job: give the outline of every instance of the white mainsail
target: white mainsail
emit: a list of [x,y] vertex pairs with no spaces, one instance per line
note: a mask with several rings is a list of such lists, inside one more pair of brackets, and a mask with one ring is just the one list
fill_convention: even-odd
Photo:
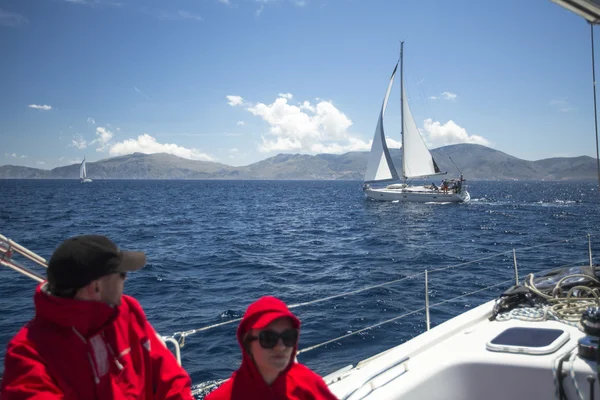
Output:
[[438,174],[440,171],[434,160],[423,139],[412,116],[406,97],[404,86],[402,90],[403,126],[403,176],[407,178],[424,177]]
[[[409,107],[404,86],[403,67],[403,58],[401,50],[400,65],[401,99],[402,123],[402,157],[403,161],[402,174],[404,179],[423,177],[442,174],[426,145],[418,129]],[[391,158],[386,142],[383,124],[383,120],[394,79],[398,66],[397,62],[390,79],[376,128],[365,174],[365,183],[396,181],[400,179]]]
[[85,157],[80,166],[80,179],[83,180],[86,178],[86,162]]
[[[441,188],[431,185],[409,185],[406,180],[417,178],[422,178],[435,175],[446,174],[446,172],[441,172],[426,145],[415,122],[409,107],[404,86],[403,67],[403,42],[401,42],[400,60],[395,66],[388,85],[374,135],[364,180],[363,190],[368,199],[382,201],[452,203],[457,202],[469,202],[470,194],[462,185],[464,180],[461,173],[460,180],[452,180],[452,185],[447,185],[446,180]],[[398,65],[400,65],[400,81],[402,156],[402,184],[391,183],[384,187],[372,187],[369,183],[375,183],[400,180],[399,175],[392,161],[386,141],[383,125],[383,120]]]
[[385,97],[382,106],[378,122],[376,128],[369,157],[366,171],[364,179],[365,183],[390,181],[399,179],[396,169],[393,163],[386,143],[383,125],[383,119],[392,87],[398,64],[396,64],[390,79]]

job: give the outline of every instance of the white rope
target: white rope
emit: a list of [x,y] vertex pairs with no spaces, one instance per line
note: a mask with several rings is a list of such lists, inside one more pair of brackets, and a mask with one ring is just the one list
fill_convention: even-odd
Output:
[[[506,312],[499,313],[495,318],[501,321],[505,321],[511,319],[515,319],[527,321],[544,321],[550,319],[572,326],[582,329],[580,322],[581,315],[588,307],[595,306],[600,306],[600,297],[598,293],[598,287],[594,288],[581,285],[577,285],[570,288],[565,296],[560,296],[562,290],[561,286],[566,280],[579,277],[586,278],[600,287],[600,281],[594,276],[583,274],[576,273],[567,275],[558,280],[551,291],[552,295],[547,294],[538,289],[534,282],[534,274],[529,274],[525,279],[524,286],[549,304],[527,307],[518,307]],[[552,270],[563,268],[580,263],[582,261],[575,261]],[[573,296],[576,291],[580,292],[578,297]],[[580,297],[585,294],[589,295],[586,297]]]
[[570,364],[570,376],[571,378],[577,395],[580,400],[584,400],[583,395],[579,387],[575,378],[575,370],[574,365],[575,359],[577,355],[577,351],[573,351],[569,360]]

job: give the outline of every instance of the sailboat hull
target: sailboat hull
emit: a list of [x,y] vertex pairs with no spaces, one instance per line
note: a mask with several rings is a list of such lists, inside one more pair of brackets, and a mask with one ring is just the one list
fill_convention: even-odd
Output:
[[445,192],[440,190],[430,189],[424,186],[414,187],[409,187],[399,188],[366,188],[364,191],[367,198],[380,201],[418,202],[424,203],[428,202],[441,203],[468,202],[470,199],[470,195],[465,189],[459,193]]
[[83,178],[85,179],[81,179],[81,183],[90,183],[93,181],[89,178]]

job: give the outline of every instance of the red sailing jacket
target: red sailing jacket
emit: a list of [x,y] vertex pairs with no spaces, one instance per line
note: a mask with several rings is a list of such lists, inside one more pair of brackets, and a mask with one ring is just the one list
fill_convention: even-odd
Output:
[[139,303],[131,297],[123,295],[121,305],[112,307],[104,303],[60,298],[47,294],[42,288],[44,284],[39,284],[34,297],[36,316],[8,343],[5,361],[5,369],[0,388],[0,399],[5,400],[36,399],[138,399],[142,400],[159,399],[180,399],[193,400],[190,377],[178,364],[174,356],[161,341],[147,319]]
[[[265,312],[274,311],[290,313],[284,303],[275,298],[267,296],[260,299],[248,308],[237,330],[237,336],[243,355],[242,364],[224,384],[206,396],[204,400],[337,400],[320,376],[302,364],[292,361],[285,370],[281,372],[272,384],[268,385],[262,377],[251,356],[245,351],[242,339],[244,335],[250,328],[251,322]],[[299,329],[300,321],[296,318],[294,322],[295,327]],[[295,360],[297,346],[290,357]]]

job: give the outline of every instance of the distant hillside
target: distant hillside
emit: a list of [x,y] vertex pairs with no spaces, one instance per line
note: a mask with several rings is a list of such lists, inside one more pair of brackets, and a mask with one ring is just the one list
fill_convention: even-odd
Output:
[[[342,155],[320,154],[315,156],[295,154],[281,154],[247,166],[235,167],[220,163],[190,160],[167,154],[147,154],[137,153],[87,163],[88,178],[97,179],[254,179],[279,180],[362,180],[366,168],[369,152],[350,152]],[[450,176],[455,176],[459,167],[467,180],[596,180],[596,160],[586,156],[567,158],[554,158],[535,161],[526,161],[484,146],[472,144],[457,144],[434,149],[432,153],[440,169],[448,172]],[[7,165],[0,167],[0,179],[79,179],[79,163],[47,170]],[[402,162],[400,149],[391,149],[392,160],[401,174]]]
[[49,178],[50,171],[27,167],[19,166],[5,165],[0,167],[0,178],[11,178],[32,179]]

